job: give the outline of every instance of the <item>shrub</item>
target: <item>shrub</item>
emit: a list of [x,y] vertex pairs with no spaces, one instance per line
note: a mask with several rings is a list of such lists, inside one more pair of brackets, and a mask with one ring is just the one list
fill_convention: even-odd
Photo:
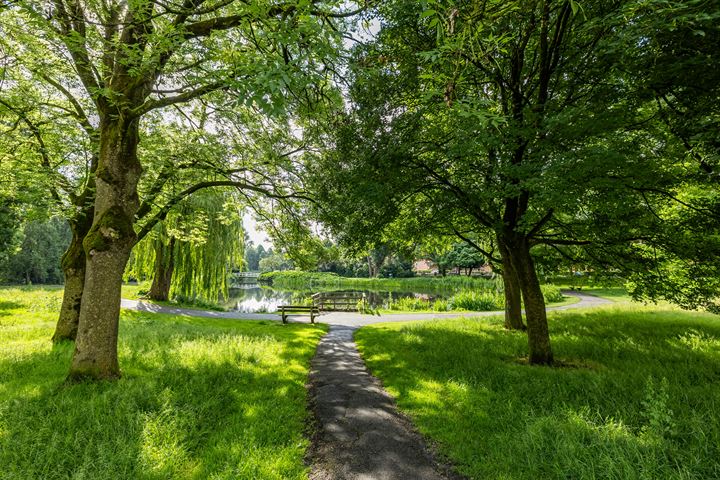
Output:
[[439,299],[432,304],[432,310],[437,311],[435,312],[448,311],[449,309],[449,304],[447,300],[443,300]]
[[452,296],[448,302],[449,309],[454,310],[487,311],[500,310],[504,308],[504,299],[499,293],[491,291],[480,291],[464,290]]
[[562,302],[565,298],[558,287],[553,285],[542,285],[541,289],[546,303]]
[[422,299],[413,297],[403,297],[396,300],[394,300],[388,303],[388,308],[391,310],[399,310],[404,311],[431,310],[431,303],[427,300]]

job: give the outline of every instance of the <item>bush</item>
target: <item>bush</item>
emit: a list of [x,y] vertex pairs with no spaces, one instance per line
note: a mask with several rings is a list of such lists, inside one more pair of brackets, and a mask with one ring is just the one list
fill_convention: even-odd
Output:
[[500,310],[504,308],[504,299],[499,293],[492,291],[480,291],[464,290],[452,296],[448,302],[449,309],[454,310],[489,311]]
[[396,300],[394,300],[388,303],[388,308],[391,310],[409,311],[426,310],[431,310],[431,305],[430,301],[423,299],[412,297],[403,297]]
[[259,282],[264,282],[280,288],[308,288],[313,286],[334,285],[339,283],[340,278],[337,274],[325,272],[307,272],[292,270],[286,271],[274,271],[261,273],[258,278]]
[[432,310],[438,312],[448,311],[449,309],[449,305],[447,300],[443,300],[437,299],[432,305]]
[[541,289],[546,303],[551,303],[562,302],[565,298],[558,287],[553,285],[542,285]]

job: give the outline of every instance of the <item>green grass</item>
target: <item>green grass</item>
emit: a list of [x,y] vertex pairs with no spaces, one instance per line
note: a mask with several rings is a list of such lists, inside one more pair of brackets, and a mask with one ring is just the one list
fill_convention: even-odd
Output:
[[720,316],[623,304],[590,310],[550,313],[550,325],[555,355],[567,365],[561,368],[531,367],[521,362],[527,351],[525,334],[503,331],[500,318],[451,320],[417,323],[374,325],[360,329],[355,336],[368,366],[397,400],[400,408],[411,416],[419,430],[438,443],[441,453],[449,457],[462,473],[473,479],[720,479]]
[[589,288],[584,288],[579,292],[585,293],[607,299],[619,303],[627,303],[634,302],[624,287],[587,287]]
[[69,343],[53,346],[50,340],[62,291],[56,288],[0,288],[0,479],[304,479],[308,475],[303,459],[309,441],[303,436],[307,414],[305,385],[309,361],[325,328],[315,325],[206,319],[122,311],[119,350],[123,378],[116,382],[63,384],[74,347]]

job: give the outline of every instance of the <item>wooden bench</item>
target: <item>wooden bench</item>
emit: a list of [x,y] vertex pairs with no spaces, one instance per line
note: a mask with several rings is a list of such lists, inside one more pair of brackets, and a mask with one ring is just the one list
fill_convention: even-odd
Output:
[[311,323],[314,323],[314,318],[319,315],[319,308],[314,305],[305,306],[301,305],[284,305],[278,307],[279,312],[280,311],[283,323],[287,323],[287,318],[289,314],[310,314]]

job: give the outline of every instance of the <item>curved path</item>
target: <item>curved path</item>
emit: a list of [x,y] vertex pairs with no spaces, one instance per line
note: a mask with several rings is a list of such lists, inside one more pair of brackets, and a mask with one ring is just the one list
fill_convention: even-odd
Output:
[[[317,480],[445,480],[461,478],[446,464],[440,461],[405,416],[397,410],[394,400],[382,387],[379,381],[368,372],[353,339],[354,331],[359,327],[375,323],[489,316],[503,314],[497,312],[388,314],[378,316],[335,312],[323,315],[320,319],[332,327],[319,343],[316,354],[311,363],[310,381],[310,396],[317,424],[316,434],[309,454],[309,460],[312,464],[310,478]],[[276,314],[247,314],[235,312],[217,312],[166,307],[138,301],[122,300],[122,307],[136,310],[179,315],[254,320],[281,320]],[[565,295],[578,297],[580,302],[547,309],[558,310],[592,307],[613,302],[601,298],[566,290]]]
[[[330,312],[318,317],[322,323],[341,326],[360,327],[376,323],[411,321],[491,316],[505,314],[501,311],[492,311],[488,312],[442,313],[404,313],[377,315],[361,314],[353,312]],[[281,320],[279,315],[271,313],[248,313],[212,311],[165,306],[143,301],[122,299],[121,304],[122,308],[153,313],[160,313],[184,316],[191,316],[245,320]],[[567,305],[555,307],[549,307],[548,310],[562,310],[578,308],[585,308],[612,303],[611,301],[590,295],[573,291],[562,291],[565,295],[579,298],[579,302]],[[304,321],[308,319],[307,315],[303,317]]]

